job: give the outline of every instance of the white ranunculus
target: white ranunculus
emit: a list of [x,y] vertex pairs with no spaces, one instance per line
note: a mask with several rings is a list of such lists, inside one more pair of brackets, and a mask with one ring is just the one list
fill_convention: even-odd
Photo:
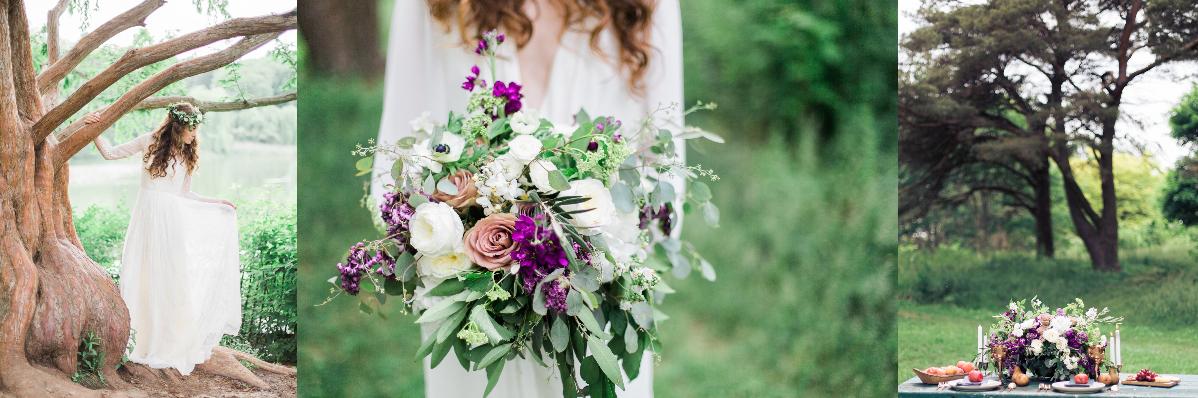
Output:
[[556,166],[551,162],[547,160],[534,160],[529,165],[529,176],[531,181],[541,193],[552,193],[558,190],[553,189],[549,181],[549,176],[550,172],[558,170]]
[[1050,328],[1057,331],[1060,334],[1062,334],[1072,326],[1072,321],[1069,317],[1063,316],[1055,316],[1050,323]]
[[609,251],[614,259],[618,262],[633,262],[634,258],[644,256],[645,252],[640,236],[641,232],[639,225],[639,213],[635,212],[624,213],[616,210],[611,222],[600,228]]
[[591,178],[570,182],[570,189],[562,192],[561,196],[581,196],[589,200],[578,204],[562,206],[566,211],[571,211],[587,209],[594,209],[587,212],[572,214],[572,224],[580,228],[596,228],[604,226],[611,222],[616,211],[609,191],[600,180]]
[[428,202],[417,207],[414,215],[410,221],[411,245],[425,256],[437,256],[451,252],[456,247],[461,245],[464,231],[463,223],[456,212],[448,204],[437,202]]
[[506,181],[518,179],[523,173],[524,167],[527,163],[518,159],[510,153],[498,156],[494,162],[499,166],[502,171],[504,180]]
[[1012,335],[1018,338],[1023,336],[1024,330],[1022,329],[1016,328],[1012,333]]
[[460,159],[465,146],[465,140],[460,136],[447,132],[443,133],[439,144],[431,144],[430,149],[432,158],[440,163],[454,162]]
[[1044,340],[1050,341],[1054,341],[1059,337],[1059,333],[1054,329],[1049,329],[1044,332],[1043,336]]
[[516,112],[509,120],[509,124],[514,132],[517,134],[531,134],[539,128],[540,124],[540,118],[535,110],[527,109]]
[[423,112],[420,116],[410,121],[410,126],[414,132],[423,132],[426,134],[431,134],[435,131],[436,125],[434,121],[433,121],[429,112]]
[[529,135],[518,135],[508,142],[509,154],[515,159],[520,161],[524,164],[527,164],[538,157],[542,149],[542,144],[540,140],[533,136]]
[[1036,339],[1031,342],[1030,347],[1033,354],[1038,355],[1042,354],[1043,346],[1043,340]]
[[424,277],[440,279],[444,279],[456,276],[471,269],[473,264],[465,252],[464,245],[460,243],[449,251],[440,255],[433,256],[427,255],[422,256],[418,265],[420,273]]

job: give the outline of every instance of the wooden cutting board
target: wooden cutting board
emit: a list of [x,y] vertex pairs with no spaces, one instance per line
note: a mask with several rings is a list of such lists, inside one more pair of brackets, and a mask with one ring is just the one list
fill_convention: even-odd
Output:
[[1135,380],[1135,376],[1133,375],[1123,381],[1123,384],[1130,385],[1156,387],[1169,388],[1178,385],[1180,381],[1180,379],[1176,377],[1166,376],[1161,375],[1156,377],[1156,381],[1150,382]]

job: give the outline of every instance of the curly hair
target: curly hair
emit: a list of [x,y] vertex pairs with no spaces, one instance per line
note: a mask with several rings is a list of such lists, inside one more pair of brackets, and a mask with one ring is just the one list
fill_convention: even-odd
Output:
[[188,174],[192,173],[197,166],[199,158],[198,138],[189,143],[184,143],[183,134],[198,123],[194,121],[198,118],[202,119],[200,109],[189,103],[179,103],[169,106],[167,115],[163,123],[153,134],[153,141],[149,146],[143,157],[143,162],[151,176],[158,178],[166,176],[168,168],[175,164],[183,164]]
[[[629,71],[629,86],[639,91],[650,60],[651,45],[649,40],[652,16],[655,8],[653,0],[552,0],[565,10],[565,27],[582,26],[585,19],[593,17],[596,23],[590,27],[590,44],[593,51],[602,54],[602,50],[599,46],[599,40],[604,29],[611,26],[619,45],[619,54],[614,54],[622,67]],[[522,48],[532,38],[533,24],[529,16],[524,13],[523,6],[526,0],[427,0],[432,16],[443,24],[447,29],[456,26],[461,34],[463,43],[469,44],[471,40],[482,36],[482,32],[497,29],[515,39],[518,48]]]

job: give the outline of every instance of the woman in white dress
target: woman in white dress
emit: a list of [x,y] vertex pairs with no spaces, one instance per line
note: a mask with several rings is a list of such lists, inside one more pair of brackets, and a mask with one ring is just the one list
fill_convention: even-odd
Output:
[[[591,115],[608,115],[623,120],[625,126],[633,126],[661,106],[682,105],[682,65],[680,8],[677,0],[518,0],[496,1],[442,0],[412,0],[396,2],[390,34],[385,87],[385,102],[378,142],[389,145],[412,132],[409,122],[425,112],[436,116],[464,110],[468,93],[457,88],[472,65],[483,65],[482,57],[474,53],[474,44],[484,31],[497,29],[517,45],[498,47],[497,80],[520,82],[524,88],[524,106],[557,123],[568,123],[581,108]],[[561,383],[556,369],[544,368],[529,359],[517,359],[507,364],[490,397],[561,397]],[[431,397],[481,397],[487,383],[484,372],[468,372],[455,361],[444,361],[432,370],[425,358],[426,396]],[[618,394],[624,397],[652,397],[652,357],[643,358],[639,376]],[[376,161],[372,189],[376,201],[387,189],[391,183],[389,161]],[[680,111],[657,115],[655,119],[673,129],[682,124]]]
[[[96,148],[105,159],[112,160],[142,153],[141,183],[125,237],[119,284],[123,298],[129,310],[134,348],[129,357],[131,361],[159,369],[174,368],[184,375],[189,375],[196,365],[206,361],[224,334],[236,335],[240,329],[241,317],[238,232],[234,205],[229,201],[204,197],[190,191],[191,174],[198,166],[198,130],[204,116],[192,104],[180,103],[169,106],[165,120],[159,128],[113,148],[100,136],[95,141]],[[95,115],[88,115],[85,123],[97,122]]]

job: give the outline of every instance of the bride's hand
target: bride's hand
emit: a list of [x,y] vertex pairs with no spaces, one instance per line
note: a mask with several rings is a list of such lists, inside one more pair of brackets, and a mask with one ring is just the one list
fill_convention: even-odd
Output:
[[83,118],[83,122],[86,124],[93,124],[98,122],[101,120],[99,114],[97,113],[92,113],[87,115]]
[[231,202],[232,201],[224,200],[220,200],[220,203],[228,206],[235,210],[237,209],[236,205]]

